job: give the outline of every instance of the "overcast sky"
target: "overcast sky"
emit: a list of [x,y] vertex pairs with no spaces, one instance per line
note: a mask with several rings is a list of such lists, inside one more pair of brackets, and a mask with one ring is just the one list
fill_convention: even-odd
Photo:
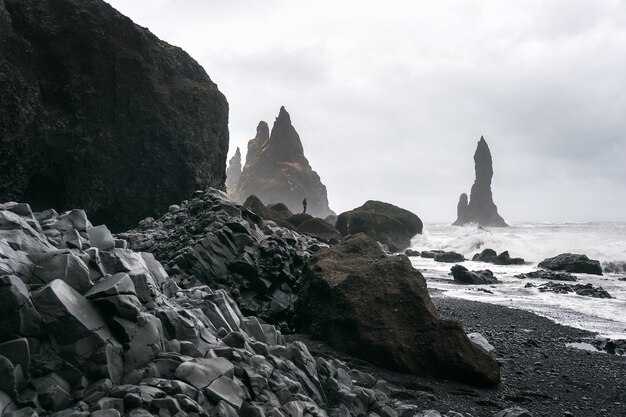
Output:
[[609,0],[373,1],[307,1],[111,0],[114,7],[171,44],[182,47],[200,62],[230,102],[230,156],[238,145],[244,153],[260,119],[272,124],[281,105],[285,106],[303,142],[306,155],[328,189],[330,205],[337,212],[351,209],[370,199],[386,201],[414,211],[426,222],[455,220],[459,193],[469,192],[474,178],[473,155],[478,139],[484,134],[494,158],[494,199],[502,216],[509,221],[561,221],[626,220],[626,1]]

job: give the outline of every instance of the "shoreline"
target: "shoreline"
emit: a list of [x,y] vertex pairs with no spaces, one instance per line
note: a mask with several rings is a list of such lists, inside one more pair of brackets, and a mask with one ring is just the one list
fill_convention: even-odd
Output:
[[495,348],[493,355],[501,364],[502,383],[496,388],[477,388],[450,381],[397,373],[382,369],[333,349],[324,343],[301,334],[286,335],[287,341],[303,341],[315,356],[336,357],[346,362],[350,367],[370,373],[377,378],[386,380],[390,384],[392,401],[416,407],[415,411],[434,409],[444,413],[451,410],[476,417],[491,416],[499,410],[516,406],[528,409],[534,417],[543,416],[626,416],[626,357],[568,347],[566,343],[586,342],[595,337],[595,333],[558,324],[549,319],[527,311],[497,305],[442,296],[438,291],[430,291],[431,297],[442,318],[460,321],[467,333],[480,332]]

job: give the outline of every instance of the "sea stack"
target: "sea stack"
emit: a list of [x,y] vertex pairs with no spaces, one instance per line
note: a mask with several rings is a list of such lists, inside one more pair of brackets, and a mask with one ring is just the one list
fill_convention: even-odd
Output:
[[470,223],[474,223],[482,226],[495,227],[503,227],[507,225],[503,218],[497,213],[497,207],[494,203],[491,188],[491,184],[493,173],[492,157],[489,148],[485,139],[481,136],[474,155],[475,169],[475,180],[471,190],[469,201],[466,193],[461,194],[457,207],[457,219],[453,225],[464,225]]
[[238,146],[234,155],[229,161],[228,166],[226,173],[226,179],[225,184],[227,192],[228,193],[232,192],[233,188],[237,183],[241,175],[242,170],[241,157],[241,152]]
[[306,212],[314,216],[323,218],[335,214],[329,207],[326,188],[319,176],[311,167],[305,155],[302,143],[298,134],[292,124],[289,113],[282,106],[270,133],[267,123],[262,121],[258,124],[256,137],[249,141],[246,162],[238,182],[228,194],[234,201],[243,202],[249,195],[256,195],[264,204],[285,203],[292,212],[298,213],[303,210],[302,200],[306,197],[308,204]]

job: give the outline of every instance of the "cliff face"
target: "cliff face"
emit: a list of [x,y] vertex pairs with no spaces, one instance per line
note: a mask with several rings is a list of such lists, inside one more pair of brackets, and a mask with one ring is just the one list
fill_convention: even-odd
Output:
[[470,223],[476,223],[482,226],[490,226],[495,227],[508,226],[497,211],[497,207],[494,203],[491,188],[491,183],[493,175],[493,169],[491,153],[487,144],[483,137],[481,137],[474,155],[475,169],[475,181],[471,189],[471,193],[468,202],[468,197],[466,193],[461,194],[457,207],[457,219],[453,225],[462,225]]
[[235,201],[244,202],[249,195],[256,195],[266,204],[284,202],[292,212],[297,213],[302,211],[302,200],[306,197],[308,203],[307,212],[314,216],[322,218],[334,213],[329,208],[326,188],[317,173],[313,171],[304,153],[303,147],[298,134],[291,123],[290,115],[282,106],[270,134],[267,123],[263,122],[259,124],[255,138],[249,141],[246,162],[239,180],[230,195]]
[[201,66],[182,50],[165,43],[100,0],[0,0],[0,190],[0,200],[29,201],[35,210],[52,207],[62,211],[76,206],[84,207],[95,222],[108,224],[115,230],[125,229],[147,216],[154,216],[172,204],[190,196],[194,190],[210,186],[224,188],[226,155],[228,147],[228,103]]
[[238,146],[234,155],[229,161],[228,166],[226,173],[226,181],[225,183],[227,192],[230,193],[236,185],[241,175],[242,169],[241,158],[241,154]]

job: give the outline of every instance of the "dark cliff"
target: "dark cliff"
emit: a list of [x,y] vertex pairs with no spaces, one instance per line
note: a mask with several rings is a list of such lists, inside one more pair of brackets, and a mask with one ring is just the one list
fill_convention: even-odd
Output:
[[0,200],[29,201],[35,210],[53,207],[59,211],[82,206],[96,223],[106,223],[115,230],[125,229],[147,216],[154,216],[172,204],[190,196],[194,190],[210,186],[224,188],[226,155],[228,147],[228,103],[201,66],[181,49],[165,43],[100,0],[0,0]]
[[461,194],[457,207],[457,219],[453,225],[462,225],[470,223],[474,223],[484,226],[500,227],[507,225],[501,216],[497,213],[497,207],[494,203],[491,188],[491,183],[493,175],[493,166],[491,154],[488,145],[482,136],[478,143],[474,157],[476,178],[472,187],[469,202],[467,194]]
[[256,195],[266,204],[284,202],[292,212],[297,213],[302,211],[302,201],[306,196],[308,204],[307,212],[314,216],[323,218],[333,213],[328,204],[327,191],[318,174],[313,170],[304,154],[302,143],[299,136],[291,122],[290,116],[282,106],[270,134],[267,123],[262,122],[258,125],[256,137],[249,141],[246,162],[239,180],[230,195],[235,201],[244,202],[249,195]]

